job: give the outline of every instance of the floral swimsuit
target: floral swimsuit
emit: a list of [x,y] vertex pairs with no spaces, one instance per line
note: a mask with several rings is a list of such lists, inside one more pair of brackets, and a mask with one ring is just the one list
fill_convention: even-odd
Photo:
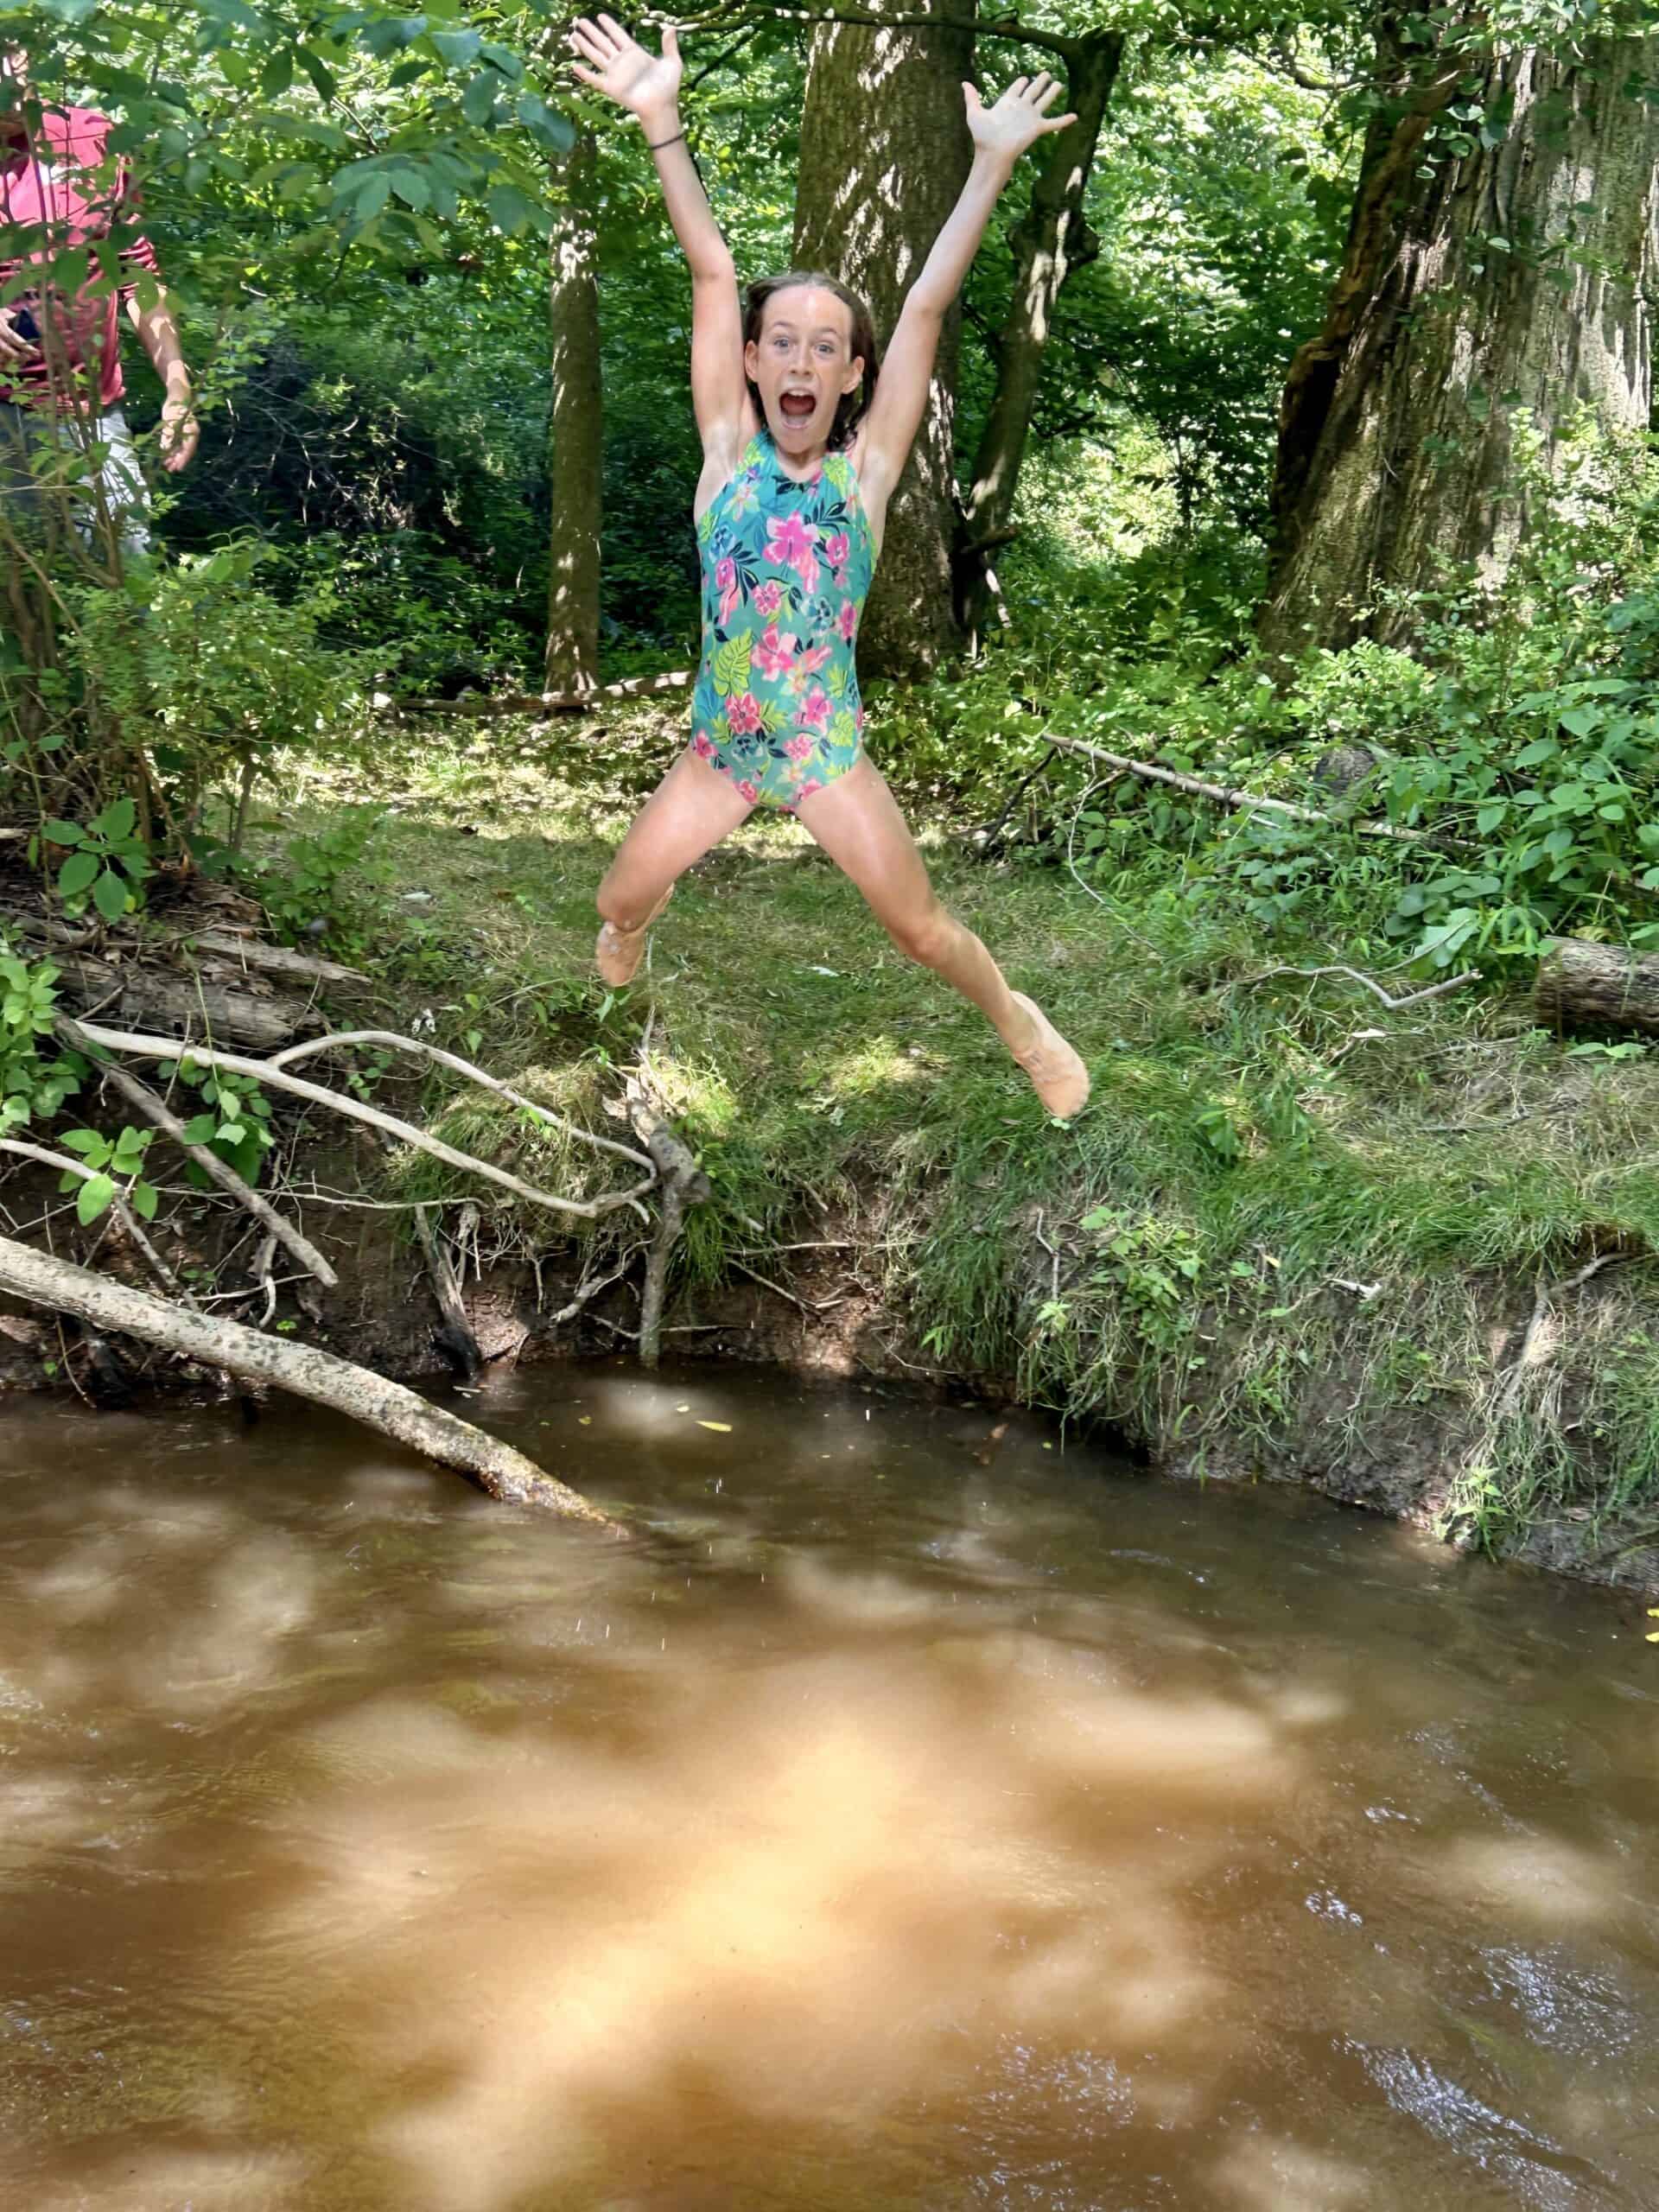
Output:
[[791,809],[855,765],[864,726],[854,652],[859,620],[874,568],[874,544],[851,462],[843,453],[829,453],[811,479],[798,483],[784,472],[765,429],[750,441],[736,474],[721,489],[696,523],[702,578],[702,657],[693,704],[693,749],[731,779],[746,799]]

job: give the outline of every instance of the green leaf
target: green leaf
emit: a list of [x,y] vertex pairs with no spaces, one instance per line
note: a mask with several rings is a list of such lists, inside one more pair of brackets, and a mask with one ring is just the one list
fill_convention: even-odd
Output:
[[82,1225],[88,1225],[105,1211],[115,1196],[115,1184],[108,1175],[99,1174],[81,1183],[76,1203],[77,1217]]
[[81,845],[86,834],[79,824],[61,819],[49,819],[42,824],[41,834],[47,842],[71,848]]
[[488,125],[495,116],[499,81],[491,73],[481,73],[471,79],[461,96],[461,111],[467,122],[480,129]]
[[113,925],[125,915],[129,896],[128,887],[118,874],[107,868],[97,878],[92,888],[93,902],[105,919]]
[[200,1145],[210,1142],[216,1134],[219,1125],[218,1116],[211,1114],[199,1114],[183,1125],[182,1134],[185,1142]]
[[57,883],[60,893],[66,898],[78,898],[89,888],[100,873],[103,862],[95,852],[80,851],[73,854],[60,871]]
[[492,220],[505,235],[515,236],[533,217],[535,211],[528,197],[514,185],[499,182],[489,188],[486,194],[486,204]]
[[134,1211],[146,1221],[155,1220],[158,1210],[159,1194],[156,1187],[146,1182],[141,1181],[133,1185],[130,1197]]
[[356,194],[353,203],[353,212],[358,220],[365,223],[371,220],[385,208],[391,196],[391,181],[385,171],[374,171],[366,177]]
[[518,119],[540,143],[553,150],[563,152],[569,150],[575,142],[575,132],[571,124],[563,117],[553,113],[538,96],[527,91],[520,94],[518,103]]
[[431,43],[443,60],[450,67],[459,68],[474,60],[478,56],[483,43],[480,35],[470,27],[459,29],[436,30],[430,33]]

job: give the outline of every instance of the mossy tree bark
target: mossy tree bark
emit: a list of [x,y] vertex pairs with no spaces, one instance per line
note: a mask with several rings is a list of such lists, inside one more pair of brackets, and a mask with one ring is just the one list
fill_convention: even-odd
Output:
[[[1374,607],[1379,588],[1427,589],[1453,564],[1469,564],[1486,584],[1501,582],[1527,524],[1522,502],[1509,495],[1516,426],[1530,420],[1549,459],[1567,424],[1586,404],[1609,429],[1644,429],[1651,401],[1651,296],[1659,265],[1656,213],[1659,109],[1639,94],[1659,65],[1659,40],[1592,42],[1574,60],[1528,49],[1491,58],[1470,95],[1468,72],[1448,62],[1418,73],[1370,133],[1344,257],[1320,333],[1294,356],[1283,397],[1274,491],[1274,550],[1260,634],[1269,652],[1289,659],[1313,646],[1340,647],[1363,634],[1401,643],[1413,628],[1409,607]],[[1467,99],[1494,121],[1472,152],[1435,155],[1431,134],[1450,105]],[[1378,53],[1382,75],[1391,73],[1386,31]]]
[[602,416],[595,209],[596,157],[594,133],[582,130],[569,152],[556,157],[552,165],[554,199],[550,247],[550,312],[552,391],[549,431],[549,469],[550,504],[548,623],[544,667],[545,688],[550,693],[585,696],[598,686],[601,511]]
[[1084,198],[1126,43],[1116,30],[1085,35],[1065,56],[1066,106],[1078,119],[1036,150],[1039,165],[1027,211],[1010,238],[1015,268],[1008,305],[994,347],[997,381],[976,457],[957,556],[958,610],[970,628],[982,621],[991,582],[988,555],[1010,531],[1014,495],[1039,391],[1042,364],[1056,303],[1069,276],[1098,256],[1100,242],[1084,219]]
[[[888,29],[831,22],[813,32],[802,127],[793,250],[796,265],[832,273],[868,300],[883,344],[968,175],[972,156],[962,86],[973,60],[972,33],[957,28]],[[925,675],[959,645],[950,558],[957,520],[954,461],[955,389],[960,314],[953,309],[941,341],[928,414],[889,512],[882,556],[861,634],[861,665],[872,674]],[[872,13],[915,16],[918,0],[871,0]],[[958,0],[923,0],[923,10],[958,19],[966,12]]]

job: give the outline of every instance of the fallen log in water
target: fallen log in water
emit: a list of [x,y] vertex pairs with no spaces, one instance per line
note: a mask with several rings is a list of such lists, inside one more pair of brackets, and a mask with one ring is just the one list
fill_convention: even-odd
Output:
[[16,1242],[0,1236],[0,1291],[50,1310],[73,1313],[99,1328],[135,1338],[251,1382],[266,1382],[339,1412],[462,1474],[498,1501],[531,1504],[613,1529],[620,1523],[512,1447],[398,1384],[327,1351],[266,1335],[238,1324],[195,1313]]
[[1564,938],[1546,944],[1535,980],[1534,1012],[1538,1024],[1558,1033],[1588,1028],[1619,1028],[1659,1037],[1659,956],[1641,956],[1619,946]]

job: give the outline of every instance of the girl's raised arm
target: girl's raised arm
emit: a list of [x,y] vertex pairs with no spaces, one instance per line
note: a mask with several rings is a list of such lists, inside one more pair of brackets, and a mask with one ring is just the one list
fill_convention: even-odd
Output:
[[997,200],[1020,155],[1039,137],[1065,129],[1077,119],[1071,113],[1051,118],[1046,112],[1061,91],[1058,81],[1046,73],[1033,79],[1018,78],[988,110],[972,84],[963,84],[975,156],[969,179],[906,301],[883,360],[870,410],[860,429],[859,469],[867,506],[882,512],[902,471],[926,410],[939,337],[945,315],[957,296]]
[[743,361],[742,322],[733,259],[715,219],[684,139],[677,106],[682,67],[675,29],[664,29],[661,58],[652,58],[608,14],[576,21],[569,42],[592,67],[572,65],[575,78],[635,115],[652,150],[669,216],[689,265],[693,281],[691,380],[696,418],[706,455],[715,454],[734,466],[744,437],[749,402]]

